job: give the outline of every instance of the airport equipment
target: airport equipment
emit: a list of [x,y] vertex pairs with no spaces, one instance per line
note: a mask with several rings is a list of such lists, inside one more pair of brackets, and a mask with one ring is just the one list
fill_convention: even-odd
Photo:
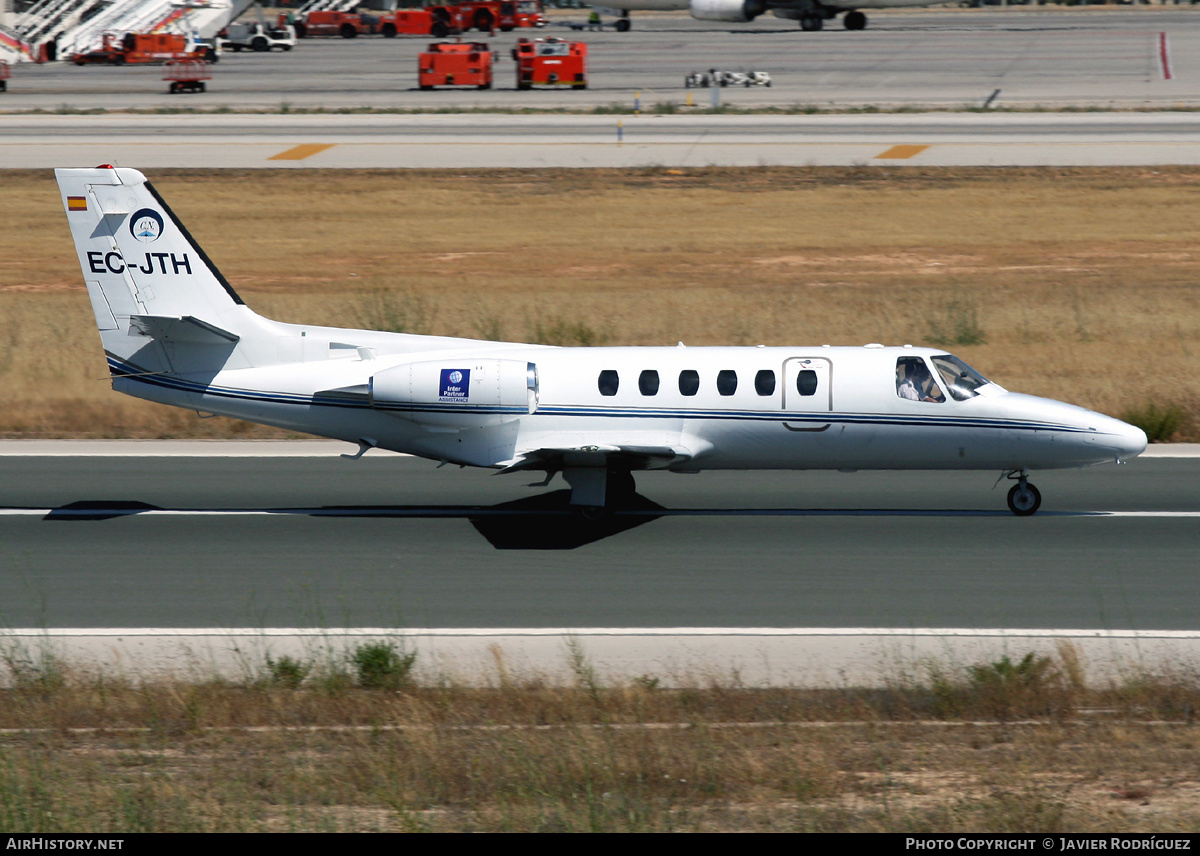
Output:
[[[56,169],[60,192],[115,390],[143,399],[349,441],[363,454],[375,447],[447,463],[512,472],[562,473],[572,490],[570,501],[586,519],[636,499],[633,473],[646,470],[692,473],[710,469],[937,470],[994,470],[1012,481],[1007,506],[1018,516],[1032,515],[1041,505],[1041,494],[1029,481],[1029,471],[1124,461],[1146,450],[1146,433],[1117,419],[1057,401],[1009,392],[941,348],[903,346],[675,347],[560,347],[275,322],[252,312],[140,171],[104,165],[93,169]],[[306,214],[320,217],[320,200],[316,197]]]
[[[295,16],[293,24],[296,36],[302,38],[320,36],[338,36],[348,39],[363,35],[380,33],[380,19],[377,15],[362,14],[338,11],[324,11],[318,10]],[[280,26],[286,25],[286,12],[280,15]]]
[[235,52],[250,50],[257,52],[267,52],[275,48],[289,52],[296,44],[296,32],[291,24],[273,27],[268,27],[262,22],[257,22],[231,24],[217,36],[217,47],[221,50],[229,49]]
[[3,92],[7,90],[7,83],[11,76],[11,65],[6,61],[0,60],[0,92]]
[[380,14],[380,32],[386,38],[393,38],[399,35],[415,35],[443,37],[449,32],[444,23],[440,26],[440,32],[435,32],[436,25],[441,23],[441,19],[435,18],[432,11],[426,8],[413,8],[411,9],[398,9],[392,12],[385,12]]
[[170,81],[169,93],[174,94],[185,92],[202,92],[207,91],[205,81],[212,79],[211,64],[204,60],[170,60],[165,65],[163,80]]
[[[543,14],[540,0],[464,0],[464,2],[431,7],[436,15],[443,18],[449,26],[457,27],[464,32],[473,28],[481,32],[489,32],[496,29],[506,32],[519,28],[538,28],[546,26],[547,20]],[[436,10],[445,10],[447,14],[443,15]]]
[[718,86],[722,87],[733,86],[771,86],[771,78],[769,73],[758,71],[742,72],[711,69],[706,72],[693,72],[685,77],[685,88]]
[[17,18],[16,29],[23,38],[38,48],[37,56],[49,42],[54,42],[56,55],[63,59],[101,49],[106,34],[142,33],[149,34],[172,32],[187,35],[195,41],[213,38],[249,6],[252,0],[108,0],[99,4],[93,0],[39,0]]
[[436,86],[474,86],[479,89],[491,89],[493,81],[493,60],[490,48],[486,43],[441,42],[429,44],[427,51],[419,54],[419,69],[418,84],[421,90],[429,90]]
[[127,33],[120,37],[113,33],[107,33],[104,37],[101,47],[96,50],[73,55],[72,62],[78,66],[89,64],[155,64],[177,59],[204,59],[215,61],[216,50],[211,46],[194,43],[184,36],[172,33],[147,34],[141,33]]
[[587,43],[554,38],[530,39],[520,38],[513,50],[513,57],[517,64],[517,89],[526,90],[536,86],[566,86],[578,89],[587,89],[587,74],[586,69]]

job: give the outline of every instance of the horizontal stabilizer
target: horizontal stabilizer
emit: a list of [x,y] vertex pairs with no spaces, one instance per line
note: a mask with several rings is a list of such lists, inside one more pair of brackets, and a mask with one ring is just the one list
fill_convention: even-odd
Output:
[[164,342],[186,344],[215,344],[230,345],[238,342],[240,337],[235,334],[192,316],[175,317],[171,316],[133,315],[130,319],[130,334],[145,336]]

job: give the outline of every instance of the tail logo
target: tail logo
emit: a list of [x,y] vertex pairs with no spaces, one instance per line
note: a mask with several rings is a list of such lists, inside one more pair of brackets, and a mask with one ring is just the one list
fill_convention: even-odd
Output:
[[132,236],[140,242],[149,243],[158,239],[163,231],[163,219],[158,213],[148,208],[138,210],[131,218],[129,226]]

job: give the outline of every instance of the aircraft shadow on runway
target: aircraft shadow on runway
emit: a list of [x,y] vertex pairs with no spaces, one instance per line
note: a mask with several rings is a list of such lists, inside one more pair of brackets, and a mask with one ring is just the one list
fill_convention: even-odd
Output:
[[51,510],[43,519],[54,521],[103,521],[153,512],[166,512],[206,514],[242,514],[249,513],[311,516],[315,517],[465,519],[496,549],[543,550],[570,550],[632,529],[658,519],[668,509],[636,494],[614,511],[593,520],[573,511],[569,504],[570,490],[560,490],[489,506],[330,506],[299,508],[247,508],[169,509],[137,501],[107,500],[74,502]]
[[[207,516],[269,515],[352,518],[466,519],[496,550],[570,550],[622,533],[664,517],[948,517],[955,518],[972,517],[1014,519],[1007,510],[891,508],[812,508],[780,507],[758,508],[668,508],[637,494],[597,519],[587,519],[569,506],[570,490],[559,490],[489,506],[423,505],[281,507],[166,508],[134,500],[93,500],[73,502],[50,510],[42,519],[50,521],[101,521],[148,514]],[[1110,512],[1068,511],[1041,511],[1040,517],[1081,517],[1106,516]]]

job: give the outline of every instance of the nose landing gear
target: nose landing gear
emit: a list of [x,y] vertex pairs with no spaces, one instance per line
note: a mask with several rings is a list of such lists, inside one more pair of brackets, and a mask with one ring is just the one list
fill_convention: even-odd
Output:
[[1016,479],[1018,483],[1012,486],[1007,496],[1007,502],[1010,509],[1016,516],[1029,516],[1035,514],[1040,507],[1042,500],[1040,492],[1036,487],[1028,482],[1028,472],[1023,469],[1019,471],[1012,471],[1006,474],[1007,478]]

